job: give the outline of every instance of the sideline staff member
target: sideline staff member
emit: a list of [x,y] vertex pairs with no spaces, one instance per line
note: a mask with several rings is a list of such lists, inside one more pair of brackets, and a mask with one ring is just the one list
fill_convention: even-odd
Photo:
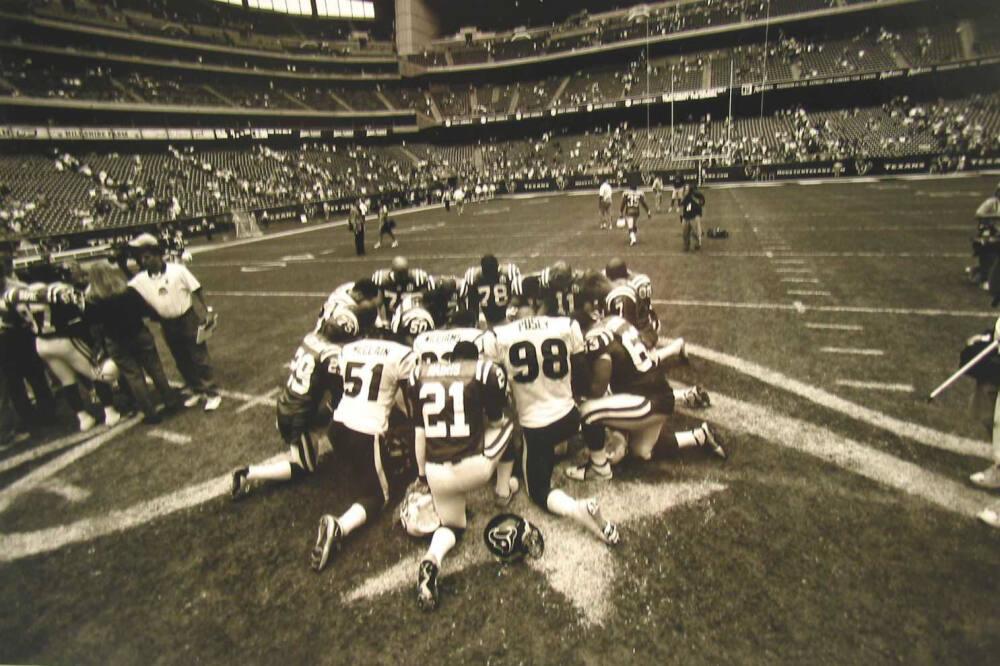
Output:
[[200,284],[187,268],[180,264],[164,262],[157,239],[149,234],[141,234],[128,244],[136,251],[142,271],[135,275],[129,283],[146,301],[156,313],[160,320],[165,340],[188,387],[194,393],[185,400],[185,406],[194,406],[204,397],[206,411],[217,410],[222,401],[214,382],[206,342],[197,342],[199,326],[208,323],[212,313],[205,303]]

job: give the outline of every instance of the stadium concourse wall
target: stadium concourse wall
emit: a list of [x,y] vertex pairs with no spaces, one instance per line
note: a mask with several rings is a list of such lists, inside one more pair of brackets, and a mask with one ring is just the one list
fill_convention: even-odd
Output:
[[[502,184],[500,191],[505,194],[519,194],[567,190],[596,189],[605,178],[619,186],[626,184],[629,178],[637,176],[648,185],[656,176],[660,176],[667,187],[672,176],[681,175],[688,182],[698,181],[703,184],[820,179],[847,177],[902,175],[994,170],[1000,168],[1000,154],[951,158],[944,162],[940,153],[884,158],[852,158],[843,160],[708,167],[701,169],[691,167],[669,171],[646,171],[612,176],[590,175],[579,175],[560,178],[545,178],[526,180],[512,179]],[[686,161],[697,161],[692,157]]]

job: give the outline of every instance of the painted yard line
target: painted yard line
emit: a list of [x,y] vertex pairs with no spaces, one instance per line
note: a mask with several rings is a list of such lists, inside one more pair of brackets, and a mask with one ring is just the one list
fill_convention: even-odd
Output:
[[191,442],[192,438],[191,436],[162,429],[156,429],[149,431],[149,435],[166,441],[173,444],[187,444]]
[[807,328],[821,330],[855,331],[862,331],[864,326],[848,324],[832,324],[808,322],[805,325]]
[[271,406],[274,402],[274,397],[281,389],[281,387],[276,387],[266,393],[259,396],[248,402],[236,409],[236,413],[241,413],[253,407],[262,406],[266,407]]
[[823,353],[852,355],[875,356],[884,356],[884,350],[876,349],[849,348],[835,347],[822,347],[818,350]]
[[835,383],[840,386],[865,389],[911,393],[915,390],[913,386],[909,384],[850,380],[844,379],[838,379]]
[[849,417],[927,446],[963,455],[992,460],[991,447],[988,443],[946,433],[905,421],[843,399],[824,390],[789,377],[779,372],[737,357],[694,344],[688,343],[687,352],[704,359],[731,368],[765,383],[799,396],[814,403]]
[[776,264],[797,265],[801,265],[806,262],[802,259],[787,259],[781,258],[783,259],[776,259],[772,262]]
[[17,455],[6,459],[0,462],[0,473],[14,469],[26,463],[86,440],[94,436],[92,431],[86,432],[79,432],[71,434]]
[[[782,415],[764,407],[741,401],[713,392],[713,406],[708,413],[713,423],[718,423],[730,430],[752,434],[780,445],[799,450],[863,476],[931,502],[947,510],[969,517],[976,516],[986,501],[982,494],[962,484],[926,471],[916,465],[842,437],[824,428]],[[129,508],[38,531],[0,535],[0,561],[12,561],[133,528],[176,512],[196,506],[229,493],[230,476],[228,472],[214,478],[141,503]],[[284,459],[285,454],[278,454],[259,464],[268,464]],[[693,413],[700,418],[705,412]],[[707,350],[699,348],[699,356]]]
[[[103,514],[97,517],[82,519],[73,523],[32,532],[6,535],[0,535],[0,561],[9,561],[57,549],[70,544],[87,541],[144,524],[154,519],[201,504],[215,498],[229,493],[232,474],[228,472],[220,476],[141,503],[126,509]],[[269,464],[284,459],[288,455],[283,453],[273,456],[260,464]]]
[[288,291],[266,292],[240,291],[209,291],[208,296],[237,297],[318,297],[326,298],[329,294],[324,292],[292,292]]
[[[328,222],[310,225],[305,228],[288,230],[269,234],[259,237],[222,242],[217,244],[190,247],[189,251],[193,254],[201,254],[256,243],[334,228],[346,227],[348,218],[341,218]],[[393,215],[397,217],[414,213],[443,208],[443,204],[433,204],[395,211]],[[368,215],[365,220],[377,220],[378,215]]]
[[806,283],[817,284],[821,281],[817,278],[791,277],[780,278],[780,282],[785,283]]
[[53,479],[49,479],[37,485],[38,489],[58,495],[68,502],[79,502],[84,500],[91,495],[90,491],[67,482],[64,482]]
[[827,291],[817,290],[788,290],[786,293],[790,295],[797,296],[820,296],[827,297],[831,296],[831,293]]
[[783,274],[797,274],[812,273],[813,269],[805,267],[783,267],[774,269],[776,273]]
[[[805,307],[808,311],[841,313],[910,315],[927,316],[946,316],[996,319],[996,313],[989,311],[960,310],[956,311],[929,309],[885,308],[858,306],[832,306],[810,305]],[[657,305],[743,309],[770,310],[797,310],[795,306],[784,303],[767,303],[683,300],[652,300]]]
[[[893,259],[939,259],[968,258],[968,253],[937,253],[831,252],[793,252],[772,260],[776,263],[786,263],[793,257],[816,258],[855,258],[866,259],[870,258]],[[464,260],[481,258],[481,253],[430,254],[407,253],[410,262],[430,260]],[[350,256],[324,258],[295,263],[302,266],[313,263],[371,263],[384,261],[384,257],[369,255],[360,257]],[[773,252],[723,252],[711,251],[702,255],[711,258],[771,258],[775,256]],[[248,260],[235,260],[231,261],[200,262],[196,265],[196,269],[211,268],[238,268],[262,263]],[[632,251],[628,256],[657,258],[690,256],[682,251]],[[560,256],[578,258],[595,258],[606,259],[607,252],[570,252],[558,250]],[[530,252],[503,254],[508,259],[527,259],[533,257]]]
[[[259,397],[259,396],[241,392],[221,389],[217,391],[222,397],[234,399],[244,402],[252,401]],[[181,382],[171,381],[170,385],[175,388],[181,388],[185,385]],[[262,294],[253,294],[257,296]],[[190,409],[195,409],[198,407],[194,407]]]
[[141,417],[137,415],[124,420],[118,424],[77,447],[32,471],[0,491],[0,512],[4,511],[16,497],[36,487],[78,460],[95,451],[108,442],[132,428],[140,422]]
[[841,436],[824,428],[774,412],[766,408],[712,392],[713,405],[708,412],[708,420],[738,432],[745,432],[782,446],[802,452],[887,486],[927,501],[943,509],[974,520],[983,507],[991,502],[989,496],[958,481],[930,472],[915,464]]

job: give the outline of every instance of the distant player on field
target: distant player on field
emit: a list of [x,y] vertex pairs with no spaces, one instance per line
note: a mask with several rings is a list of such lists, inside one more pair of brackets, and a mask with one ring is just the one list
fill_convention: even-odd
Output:
[[396,223],[389,215],[389,210],[387,205],[383,203],[379,211],[380,228],[379,233],[379,239],[374,246],[375,249],[380,249],[384,236],[389,236],[391,240],[391,247],[398,247],[398,242],[394,234],[394,230]]
[[703,210],[705,203],[705,197],[698,188],[696,183],[690,183],[685,188],[685,193],[681,203],[681,216],[683,232],[684,252],[690,251],[692,235],[694,236],[694,247],[696,251],[701,249],[702,235],[702,227],[701,222]]
[[662,178],[658,175],[653,179],[652,187],[655,197],[655,204],[657,213],[661,212],[663,190],[664,186]]
[[600,184],[598,205],[600,229],[612,229],[612,213],[613,189],[609,182],[606,180]]
[[647,219],[651,218],[651,213],[643,193],[638,186],[638,177],[633,177],[629,187],[623,194],[620,212],[625,217],[629,238],[629,245],[633,246],[637,244],[637,222],[640,212],[640,207],[646,211]]
[[670,212],[676,211],[680,211],[680,204],[683,198],[684,192],[684,178],[679,173],[672,178],[672,187],[670,207]]

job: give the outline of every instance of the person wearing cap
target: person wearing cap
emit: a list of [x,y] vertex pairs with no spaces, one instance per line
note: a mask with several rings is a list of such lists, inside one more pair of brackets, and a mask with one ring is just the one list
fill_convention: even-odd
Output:
[[205,302],[200,283],[184,265],[164,261],[162,251],[156,238],[149,234],[142,234],[128,243],[137,256],[142,270],[133,277],[129,283],[147,302],[160,320],[165,340],[180,372],[192,394],[185,401],[185,406],[192,407],[204,398],[206,411],[215,411],[221,403],[221,398],[215,385],[206,342],[198,342],[199,328],[208,324],[214,315]]

